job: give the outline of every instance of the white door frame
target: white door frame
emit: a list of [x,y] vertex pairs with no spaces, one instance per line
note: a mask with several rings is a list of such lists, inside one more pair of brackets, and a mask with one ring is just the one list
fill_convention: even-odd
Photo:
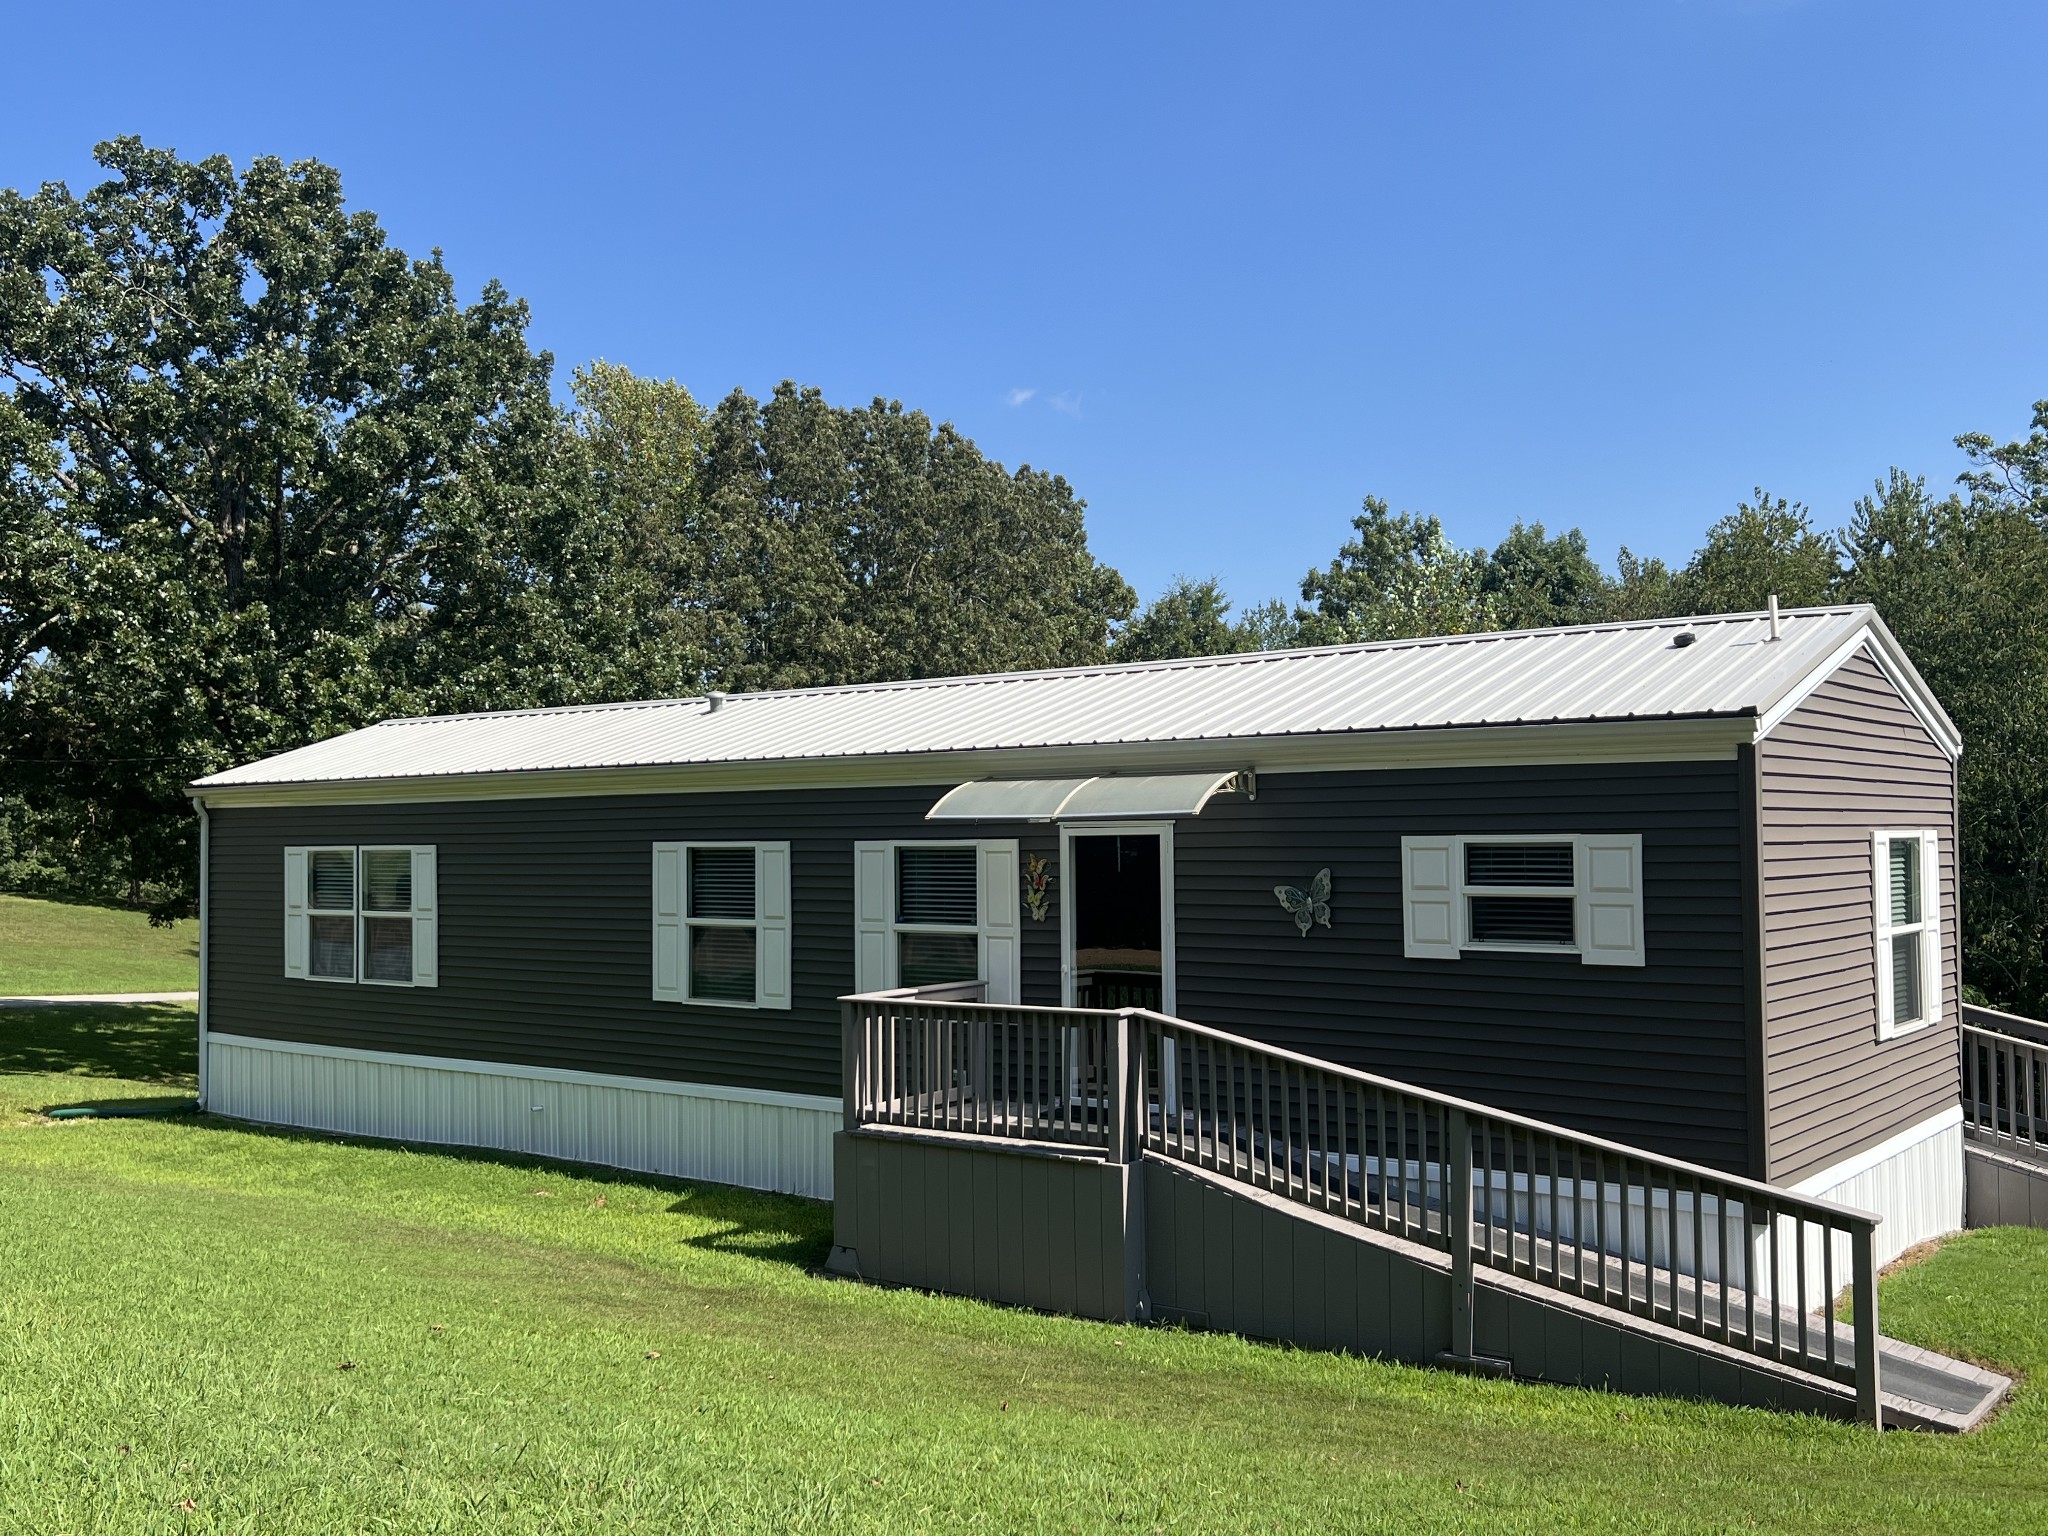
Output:
[[1173,821],[1060,822],[1060,877],[1067,887],[1059,904],[1061,923],[1061,993],[1063,1006],[1075,1007],[1074,916],[1076,895],[1072,843],[1076,837],[1107,836],[1155,836],[1159,838],[1162,954],[1162,1012],[1177,1016],[1176,959],[1174,911],[1174,866]]

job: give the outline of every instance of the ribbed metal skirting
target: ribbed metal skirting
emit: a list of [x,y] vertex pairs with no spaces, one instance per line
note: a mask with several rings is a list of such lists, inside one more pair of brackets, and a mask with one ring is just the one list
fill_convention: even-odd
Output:
[[746,1100],[708,1085],[569,1079],[532,1069],[327,1051],[213,1036],[207,1043],[207,1109],[251,1121],[357,1135],[503,1150],[828,1199],[832,1192],[832,1136],[842,1123],[839,1109]]

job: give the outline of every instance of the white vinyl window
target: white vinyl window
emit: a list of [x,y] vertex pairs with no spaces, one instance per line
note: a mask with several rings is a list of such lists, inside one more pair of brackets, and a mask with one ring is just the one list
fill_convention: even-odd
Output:
[[869,991],[977,980],[986,981],[991,1002],[1017,1002],[1020,983],[1020,914],[1018,850],[1015,840],[856,844],[856,990]]
[[1575,954],[1586,964],[1641,966],[1645,961],[1642,919],[1641,837],[1635,834],[1404,836],[1401,844],[1404,953],[1411,958],[1454,959],[1470,951],[1513,951]]
[[1928,829],[1880,830],[1873,834],[1873,886],[1878,1038],[1885,1039],[1925,1026],[1939,1018],[1943,1012],[1939,924],[1939,846],[1937,834]]
[[285,849],[285,975],[319,981],[404,986],[437,986],[436,852],[432,846],[299,846]]
[[654,996],[660,1000],[750,1008],[788,1008],[790,1004],[789,844],[785,843],[674,843],[654,844]]

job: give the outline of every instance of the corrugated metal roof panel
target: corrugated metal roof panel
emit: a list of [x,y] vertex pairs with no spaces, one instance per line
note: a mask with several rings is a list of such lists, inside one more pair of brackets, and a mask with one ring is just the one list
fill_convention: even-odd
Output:
[[[1240,740],[1447,727],[1757,715],[1873,620],[1868,607],[1787,610],[1776,642],[1762,613],[1378,643],[1170,662],[732,695],[715,712],[703,698],[389,721],[197,781],[205,788],[611,767],[767,762],[1147,742]],[[1693,631],[1694,644],[1674,646],[1680,630]]]

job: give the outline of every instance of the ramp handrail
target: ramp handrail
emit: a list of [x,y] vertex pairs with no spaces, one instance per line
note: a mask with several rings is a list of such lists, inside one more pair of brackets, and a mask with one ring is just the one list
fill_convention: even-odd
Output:
[[1966,1005],[1961,1029],[1962,1103],[1966,1136],[2048,1160],[2048,1024]]
[[[845,998],[847,1128],[880,1125],[1005,1141],[1044,1140],[1130,1162],[1142,1156],[1195,1166],[1286,1201],[1450,1254],[1453,1278],[1451,1357],[1474,1357],[1474,1271],[1492,1269],[1597,1306],[1629,1313],[1856,1389],[1859,1418],[1879,1422],[1875,1215],[1145,1010],[1023,1008],[895,992]],[[1853,1327],[1833,1323],[1834,1299],[1845,1282],[1853,1295]]]

